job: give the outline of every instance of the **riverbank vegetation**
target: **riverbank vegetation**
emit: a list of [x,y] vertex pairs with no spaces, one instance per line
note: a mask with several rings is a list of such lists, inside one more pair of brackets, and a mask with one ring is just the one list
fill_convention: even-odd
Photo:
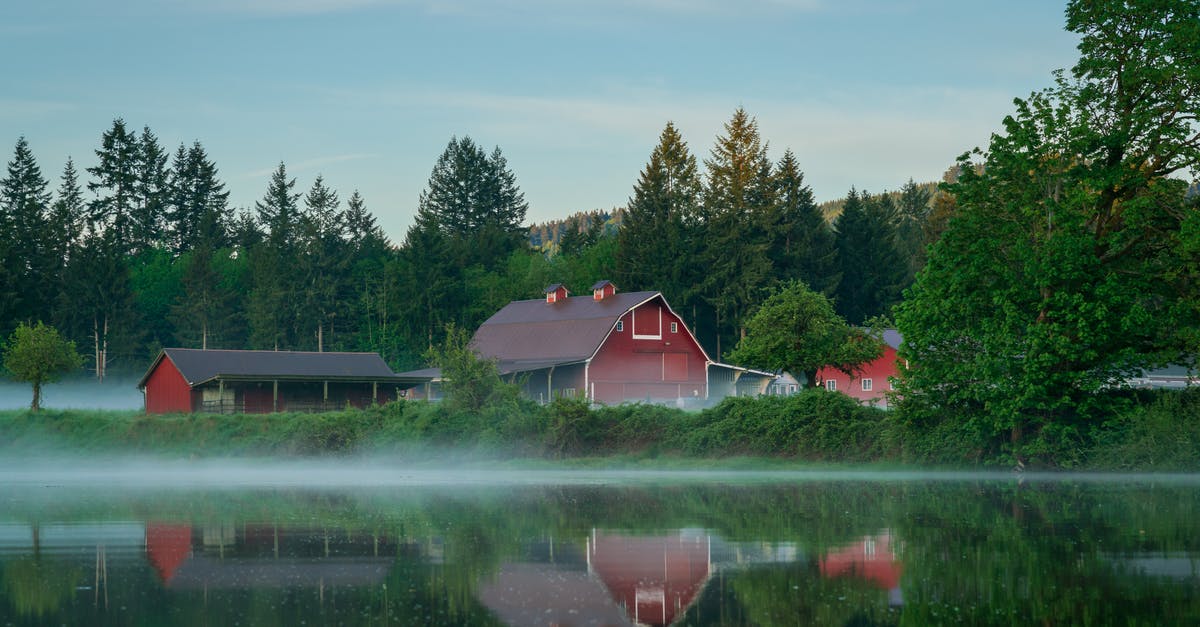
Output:
[[[606,463],[677,467],[778,466],[783,463],[918,465],[964,468],[1011,468],[1011,457],[981,448],[973,424],[948,422],[933,431],[915,430],[896,413],[861,405],[841,394],[809,389],[792,397],[730,398],[707,410],[690,412],[669,407],[635,404],[592,408],[579,401],[560,400],[547,406],[521,400],[507,407],[468,411],[447,403],[403,401],[369,409],[315,414],[291,413],[250,415],[191,414],[157,415],[129,412],[58,410],[0,412],[0,449],[12,453],[145,454],[175,457],[362,455],[417,462],[443,462],[466,459],[564,460],[576,464]],[[1143,393],[1131,398],[1128,410],[1093,430],[1062,439],[1026,459],[1028,469],[1200,471],[1200,390]]]

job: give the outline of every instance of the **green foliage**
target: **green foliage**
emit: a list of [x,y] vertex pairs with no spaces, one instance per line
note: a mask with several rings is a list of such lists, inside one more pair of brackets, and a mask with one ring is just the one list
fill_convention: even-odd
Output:
[[32,411],[38,411],[40,407],[40,394],[42,385],[59,379],[63,375],[79,368],[82,361],[75,349],[74,343],[61,337],[57,330],[38,321],[33,327],[22,323],[16,328],[4,346],[3,363],[5,368],[15,380],[32,384],[33,388]]
[[799,281],[793,281],[781,287],[767,298],[748,321],[746,335],[728,357],[733,361],[755,367],[784,371],[794,374],[803,374],[809,387],[817,386],[816,374],[821,367],[830,366],[852,375],[864,364],[878,358],[882,353],[881,328],[870,332],[851,327],[835,312],[829,298],[815,292]]
[[427,359],[441,370],[447,397],[447,403],[457,409],[469,412],[479,412],[485,409],[495,410],[501,408],[509,410],[517,404],[520,388],[501,379],[494,361],[480,358],[470,346],[471,336],[465,329],[460,329],[451,324],[446,327],[444,343],[428,352]]
[[897,207],[889,194],[873,195],[851,189],[842,212],[836,223],[836,241],[841,277],[836,293],[837,311],[853,324],[862,324],[870,317],[888,315],[898,300],[905,276],[904,262],[896,247]]
[[1160,365],[1191,352],[1199,317],[1191,284],[1195,257],[1180,244],[1193,211],[1185,203],[1186,184],[1171,175],[1200,166],[1200,150],[1193,121],[1200,112],[1200,95],[1191,87],[1200,77],[1200,3],[1147,1],[1070,2],[1067,28],[1081,36],[1081,58],[1068,77],[1059,76],[1055,86],[1016,102],[1017,111],[1004,120],[1005,134],[995,135],[979,166],[963,155],[958,181],[945,187],[955,198],[957,209],[896,316],[906,341],[902,356],[912,364],[901,385],[905,416],[926,429],[945,419],[969,421],[983,438],[978,447],[1020,458],[1069,449],[1129,401],[1118,385],[1140,369]]

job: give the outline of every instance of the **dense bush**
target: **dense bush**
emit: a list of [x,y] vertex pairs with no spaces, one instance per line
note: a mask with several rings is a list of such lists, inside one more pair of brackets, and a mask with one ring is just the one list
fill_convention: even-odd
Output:
[[[288,413],[257,415],[150,415],[128,412],[43,410],[39,415],[26,411],[0,412],[0,451],[62,450],[108,452],[136,451],[172,455],[305,455],[369,453],[435,458],[447,449],[490,457],[555,458],[634,456],[642,459],[663,456],[702,458],[745,456],[833,462],[898,462],[927,465],[1008,467],[1014,462],[979,443],[986,441],[971,420],[941,420],[932,428],[921,427],[892,412],[861,406],[848,396],[817,389],[788,397],[730,398],[700,413],[655,405],[633,404],[593,408],[581,400],[559,400],[544,406],[525,400],[472,412],[444,403],[402,401],[371,409],[315,414]],[[1143,470],[1195,470],[1200,468],[1200,390],[1144,393],[1130,409],[1090,431],[1065,434],[1038,434],[1045,453],[1028,459],[1031,467]]]

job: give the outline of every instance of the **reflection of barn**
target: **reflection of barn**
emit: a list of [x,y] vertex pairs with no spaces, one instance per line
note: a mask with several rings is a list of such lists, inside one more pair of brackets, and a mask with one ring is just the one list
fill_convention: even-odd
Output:
[[361,407],[395,400],[401,392],[422,380],[396,376],[377,353],[325,353],[274,351],[208,350],[168,348],[160,353],[137,386],[145,391],[145,406],[148,413],[212,411],[227,413],[265,413],[277,411],[314,411],[343,409],[348,406]]
[[612,596],[635,623],[653,625],[669,625],[696,599],[713,571],[710,556],[710,539],[707,534],[681,532],[676,535],[652,536],[634,536],[594,532],[588,543],[589,568],[602,580]]
[[272,525],[244,525],[235,530],[193,528],[186,524],[147,523],[146,528],[146,551],[148,559],[165,585],[173,589],[270,588],[371,585],[382,582],[393,565],[398,549],[396,543],[387,537]]
[[826,554],[819,562],[820,573],[824,577],[850,577],[868,581],[880,588],[891,591],[891,604],[900,605],[900,581],[904,566],[899,562],[890,532],[886,531],[875,535],[864,537],[859,541]]
[[[482,324],[472,339],[472,347],[484,358],[495,360],[501,373],[523,382],[524,392],[531,398],[546,401],[560,397],[578,397],[601,403],[618,403],[626,401],[690,404],[734,394],[760,395],[772,375],[717,363],[710,359],[681,318],[657,291],[622,293],[608,280],[595,283],[591,295],[570,297],[565,287],[556,283],[546,290],[544,299],[513,301]],[[438,377],[436,369],[405,373],[412,376]]]

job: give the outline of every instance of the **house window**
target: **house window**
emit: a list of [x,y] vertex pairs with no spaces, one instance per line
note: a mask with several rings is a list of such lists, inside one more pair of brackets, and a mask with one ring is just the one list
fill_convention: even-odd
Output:
[[869,378],[862,379],[862,391],[873,391],[873,380]]
[[575,398],[576,392],[575,388],[565,388],[561,390],[560,396],[563,398]]
[[623,332],[624,329],[624,325],[623,321],[617,321],[615,330],[618,332]]
[[670,330],[673,334],[678,332],[678,323],[676,322],[671,322],[670,325]]
[[825,386],[827,390],[832,391],[837,391],[837,383],[835,379],[830,379],[825,381]]

